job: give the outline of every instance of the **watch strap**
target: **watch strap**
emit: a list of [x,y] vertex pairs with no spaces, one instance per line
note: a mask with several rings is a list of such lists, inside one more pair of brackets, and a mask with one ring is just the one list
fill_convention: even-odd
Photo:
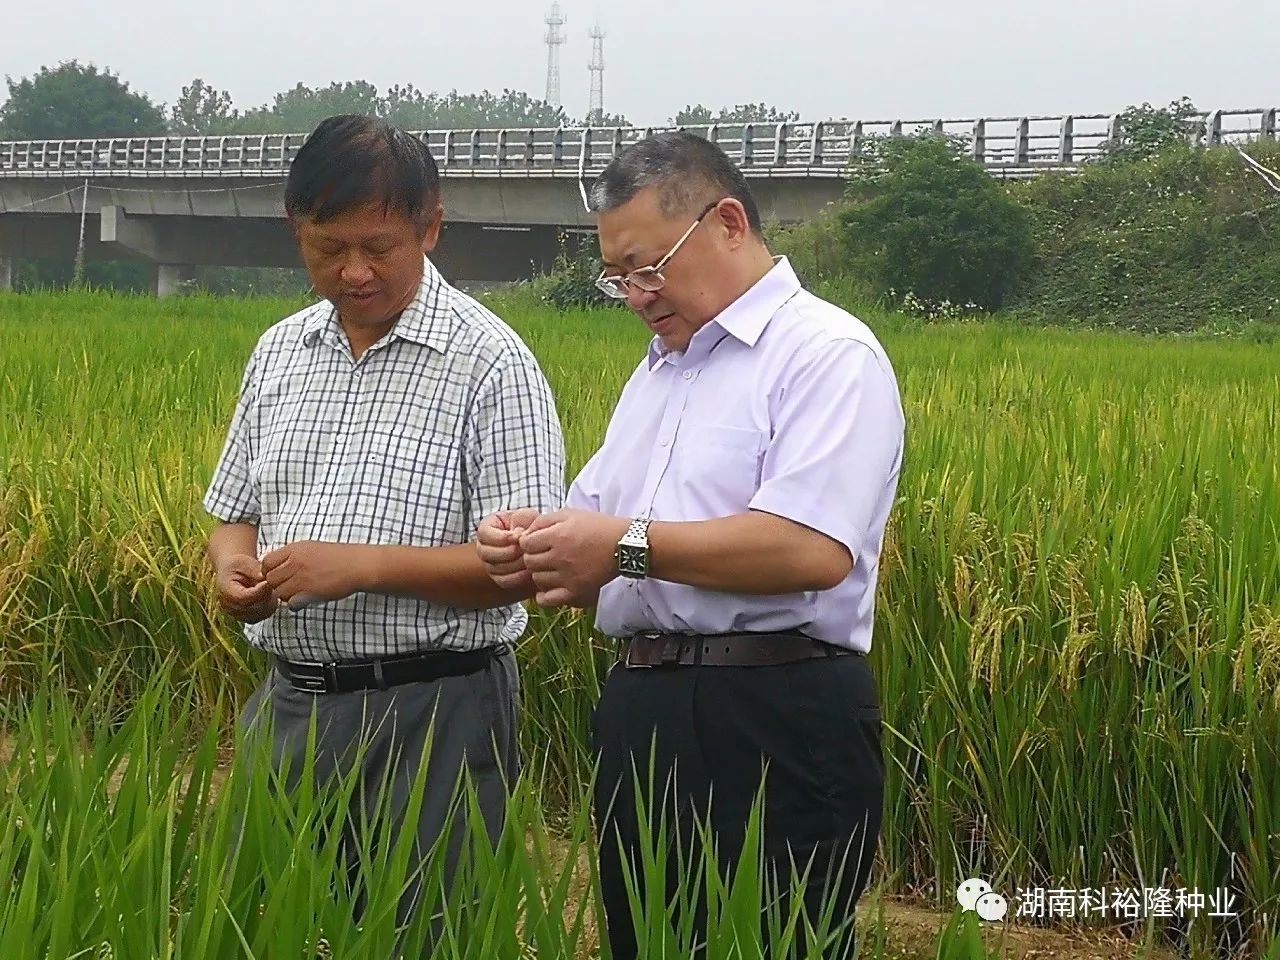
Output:
[[651,520],[647,518],[633,518],[630,523],[622,539],[622,541],[638,545],[648,546],[647,533]]

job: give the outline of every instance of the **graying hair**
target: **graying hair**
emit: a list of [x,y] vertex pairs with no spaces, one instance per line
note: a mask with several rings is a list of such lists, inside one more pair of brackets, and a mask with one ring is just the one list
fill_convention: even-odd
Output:
[[743,204],[752,230],[760,235],[761,223],[757,205],[742,173],[721,148],[702,137],[687,131],[674,131],[656,134],[629,146],[612,160],[592,185],[588,198],[592,212],[606,212],[625,205],[644,189],[657,186],[662,212],[670,218],[692,212],[703,205],[720,197],[731,197]]

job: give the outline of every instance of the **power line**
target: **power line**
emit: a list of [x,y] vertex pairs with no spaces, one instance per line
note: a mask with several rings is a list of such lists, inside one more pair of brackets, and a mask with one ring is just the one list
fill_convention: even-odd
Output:
[[82,186],[77,186],[63,192],[33,201],[18,207],[8,208],[0,212],[6,214],[20,212],[69,195],[81,190]]
[[283,186],[287,181],[280,180],[236,187],[206,188],[187,190],[178,189],[166,190],[96,185],[86,181],[83,186],[77,186],[56,194],[38,199],[19,206],[0,210],[0,215],[21,212],[64,197],[84,191],[85,197],[83,204],[87,206],[88,191],[104,191],[110,194],[122,193],[158,195],[175,195],[229,193]]
[[91,189],[120,193],[168,194],[177,195],[224,193],[231,193],[282,186],[286,184],[287,180],[276,180],[261,183],[232,187],[160,190],[147,188],[132,188],[112,186],[92,185]]

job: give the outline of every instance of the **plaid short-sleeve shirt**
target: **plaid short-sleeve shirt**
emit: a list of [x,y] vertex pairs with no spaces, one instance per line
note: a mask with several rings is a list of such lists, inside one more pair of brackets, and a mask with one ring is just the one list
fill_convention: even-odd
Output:
[[[356,361],[332,305],[325,300],[274,325],[262,335],[246,367],[239,399],[219,463],[203,501],[208,513],[225,522],[256,523],[258,555],[301,540],[429,547],[468,543],[481,519],[494,511],[530,506],[549,512],[562,505],[564,460],[563,441],[551,391],[532,353],[503,320],[446,283],[428,260],[419,290],[391,331]],[[520,603],[478,612],[409,598],[360,592],[340,601],[317,603],[294,612],[284,607],[267,620],[244,628],[250,644],[291,659],[343,660],[437,649],[471,650],[517,639],[528,619]]]

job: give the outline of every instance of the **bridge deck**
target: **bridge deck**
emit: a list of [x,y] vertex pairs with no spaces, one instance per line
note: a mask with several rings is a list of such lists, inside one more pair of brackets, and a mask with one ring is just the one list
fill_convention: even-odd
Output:
[[[1050,170],[1072,169],[1101,153],[1107,140],[1117,136],[1117,115],[999,117],[953,120],[828,120],[808,123],[720,124],[687,128],[719,144],[748,176],[798,178],[839,177],[875,138],[927,130],[965,140],[969,154],[998,175],[1027,176]],[[306,137],[304,133],[0,142],[0,178],[271,178],[283,176]],[[664,128],[558,128],[415,131],[437,159],[443,175],[453,178],[573,178],[593,175],[627,145]],[[1276,137],[1276,107],[1211,111],[1200,116],[1204,141],[1212,145],[1229,140]]]
[[[283,184],[305,134],[0,142],[0,288],[5,287],[7,257],[33,257],[142,260],[156,265],[158,292],[172,292],[172,278],[194,265],[297,266],[298,258],[293,236],[284,223]],[[656,131],[653,127],[416,131],[437,159],[445,183],[446,227],[433,259],[450,279],[508,280],[532,276],[553,266],[562,237],[592,232],[593,221],[584,204],[586,183],[626,146]],[[882,121],[831,120],[809,123],[729,124],[687,128],[719,144],[752,182],[752,191],[766,222],[791,223],[812,219],[843,195],[845,175],[875,140],[924,130],[964,140],[965,150],[995,177],[1023,178],[1076,169],[1101,154],[1118,132],[1117,116],[1094,115],[1062,117],[997,117],[968,120]],[[1196,137],[1207,144],[1276,137],[1276,107],[1217,111],[1203,115]]]

